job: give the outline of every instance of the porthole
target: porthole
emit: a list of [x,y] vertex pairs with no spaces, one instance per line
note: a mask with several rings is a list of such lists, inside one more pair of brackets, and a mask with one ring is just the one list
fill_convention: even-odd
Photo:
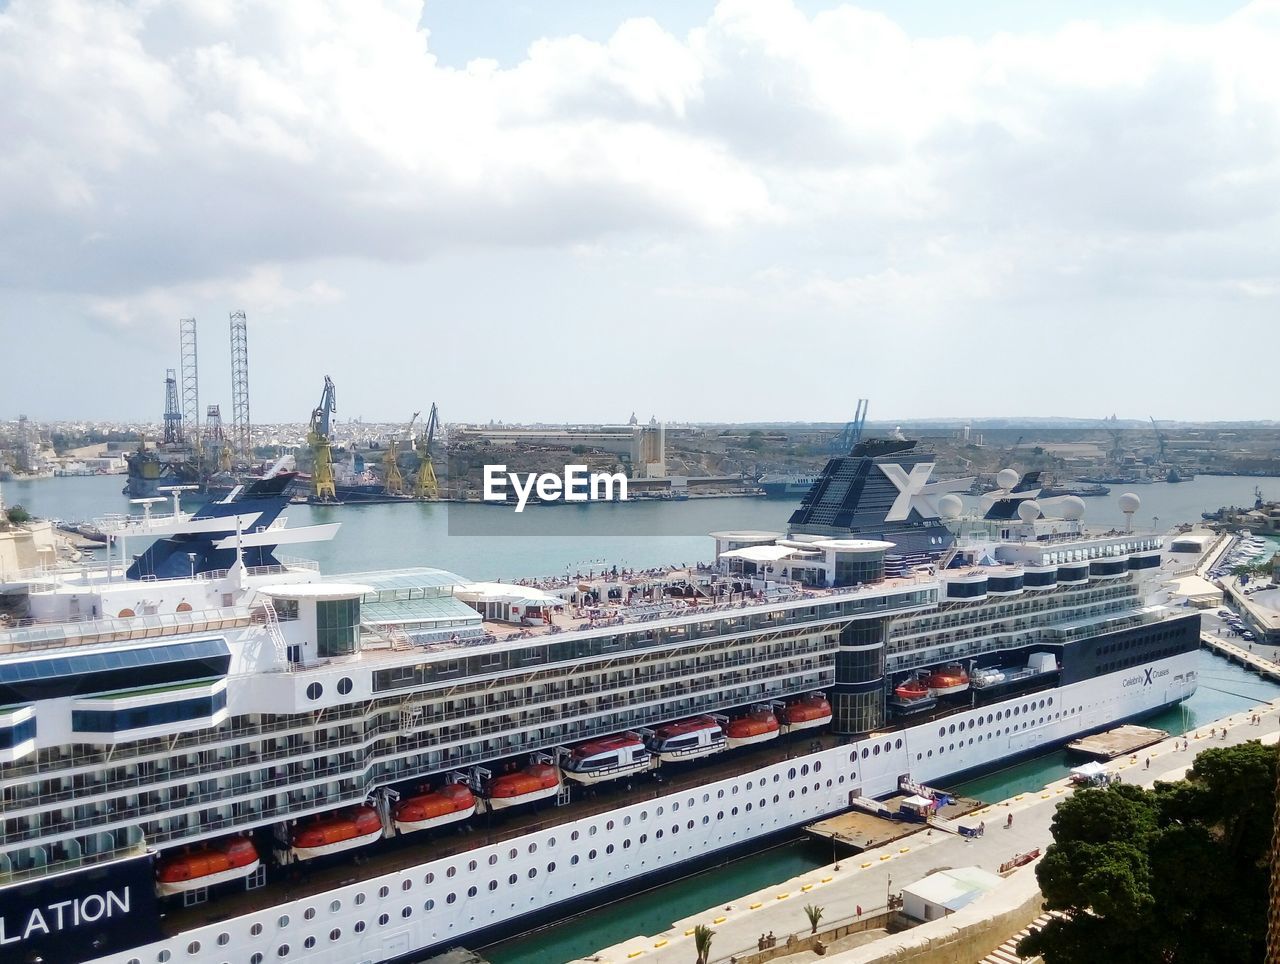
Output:
[[940,738],[946,735],[945,725],[939,728],[938,734]]
[[[171,959],[171,953],[166,949],[162,949],[157,956],[157,960],[163,964]],[[287,945],[285,945],[284,949],[287,954]]]
[[336,942],[340,939],[341,935],[341,929],[336,928],[331,930],[329,935],[329,939]]
[[304,941],[304,949],[311,949],[315,947],[316,943],[316,938],[313,936],[308,936]]
[[277,924],[280,929],[286,928],[289,924],[290,920],[288,914],[279,916]]
[[[389,895],[389,886],[384,885],[379,888],[379,898],[386,899]],[[454,876],[454,868],[450,867],[448,876]]]
[[308,699],[314,701],[319,699],[323,693],[323,686],[318,682],[313,682],[306,688],[306,694]]
[[305,911],[303,915],[305,920],[309,921],[314,919],[316,915],[316,910],[312,907],[308,907]]
[[[527,853],[532,854],[537,851],[537,846],[536,842],[534,843],[530,843],[527,848]],[[629,823],[629,817],[628,820]]]
[[[518,875],[514,874],[509,874],[508,881],[509,885],[513,885],[517,883],[518,879]],[[490,890],[495,890],[497,885],[495,880],[491,882]]]
[[353,930],[357,933],[363,933],[366,927],[366,923],[362,920],[358,920],[353,926]]
[[[390,918],[388,914],[383,913],[379,916],[378,921],[379,926],[386,926],[389,922]],[[454,895],[450,895],[451,897]]]
[[412,882],[410,879],[406,879],[401,883],[402,891],[407,892],[412,888]]
[[451,905],[456,902],[456,893],[451,892],[447,895],[446,899],[446,903]]
[[951,724],[949,728],[949,732],[954,735],[956,728],[955,724]]
[[424,902],[424,906],[423,908],[426,913],[434,909],[435,904],[434,899],[428,899]]
[[820,771],[822,767],[821,761],[815,761],[813,765],[813,772],[816,773]]
[[218,934],[217,941],[218,946],[224,946],[230,942],[230,934],[225,932]]
[[[531,879],[535,878],[537,874],[537,868],[531,867],[527,873],[528,878]],[[627,841],[628,846],[630,841]]]
[[611,832],[614,828],[615,824],[613,820],[609,820],[606,824],[606,830]]
[[577,841],[580,835],[579,831],[575,830],[571,834],[571,841]]
[[477,889],[474,885],[469,887],[467,893],[467,897],[475,897],[477,893]]
[[775,804],[776,804],[780,801],[779,795],[775,794],[773,798],[774,805]]
[[612,843],[606,846],[606,854],[613,854],[615,847]]
[[478,865],[477,861],[473,859],[473,860],[469,861],[468,867],[470,871],[474,871],[477,869]]
[[[895,749],[901,749],[903,745],[903,741],[899,738],[900,739],[895,740]],[[819,765],[815,765],[815,773],[817,769],[818,769]]]
[[187,951],[189,955],[193,956],[199,953],[201,946],[199,941],[191,941],[188,946]]
[[497,853],[490,855],[488,859],[488,864],[492,866],[497,864],[498,858]]
[[557,839],[554,835],[548,838],[547,843],[548,847],[555,847]]
[[262,952],[255,952],[250,959],[250,964],[263,964],[264,958]]
[[571,856],[570,862],[571,866],[576,866],[579,862],[579,856],[575,854]]
[[689,820],[686,825],[687,829],[693,829],[696,823],[692,820]]
[[792,791],[789,791],[788,799],[794,799],[796,794],[794,790],[790,790]]
[[[277,956],[281,958],[287,957],[290,952],[290,946],[287,944],[281,944],[277,950]],[[166,958],[162,958],[164,961]]]
[[254,923],[250,929],[251,936],[256,937],[261,935],[263,930],[263,925],[260,923]]
[[809,764],[806,764],[801,766],[800,772],[802,776],[807,776],[810,770]]
[[796,769],[793,767],[788,770],[788,779],[793,780],[795,779],[797,773]]
[[412,909],[409,905],[402,908],[401,915],[403,919],[407,919],[411,917],[412,913]]
[[353,686],[352,680],[348,677],[341,677],[337,683],[337,689],[340,695],[344,696],[351,693]]
[[341,900],[333,900],[330,904],[329,909],[331,913],[337,913],[341,908]]
[[869,750],[864,747],[861,751],[861,756],[865,761],[869,756]]
[[[431,885],[434,881],[434,872],[427,872],[424,877],[424,885]],[[363,902],[363,894],[358,895],[356,903],[359,904]]]
[[593,860],[597,858],[598,852],[596,849],[591,849],[588,853],[588,859]]
[[515,848],[509,849],[509,859],[513,860],[517,858],[518,854],[518,850]]
[[547,872],[550,873],[554,872],[556,868],[556,865],[554,861],[548,863],[547,868]]

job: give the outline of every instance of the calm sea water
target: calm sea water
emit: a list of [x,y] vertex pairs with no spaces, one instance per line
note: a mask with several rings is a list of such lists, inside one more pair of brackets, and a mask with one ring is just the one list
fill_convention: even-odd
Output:
[[[294,548],[291,552],[317,559],[326,573],[433,565],[473,579],[508,579],[582,571],[615,565],[637,568],[710,559],[715,546],[706,533],[723,529],[784,530],[796,501],[732,498],[531,508],[520,521],[521,535],[512,535],[513,514],[502,508],[481,505],[409,504],[327,507],[291,506],[287,513],[291,525],[341,521],[342,526],[333,542]],[[1199,520],[1201,512],[1226,504],[1251,505],[1255,486],[1261,486],[1264,496],[1280,499],[1280,480],[1202,476],[1181,484],[1157,483],[1134,488],[1143,502],[1135,517],[1135,525],[1168,527],[1180,522]],[[21,504],[37,515],[78,521],[132,509],[121,492],[121,476],[59,478],[3,484],[6,503]],[[1121,490],[1115,489],[1110,496],[1088,500],[1086,519],[1107,525],[1125,524],[1116,502]],[[450,514],[466,514],[466,530],[489,535],[451,535]]]

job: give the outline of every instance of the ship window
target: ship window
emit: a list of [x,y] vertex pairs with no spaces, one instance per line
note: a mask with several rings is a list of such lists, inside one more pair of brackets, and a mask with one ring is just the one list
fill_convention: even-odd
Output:
[[406,879],[401,883],[402,891],[409,891],[412,886],[412,882],[410,879]]
[[282,929],[287,927],[289,925],[290,919],[287,914],[285,915],[281,915],[278,920],[278,927]]
[[796,769],[793,767],[788,770],[788,779],[794,780],[796,776]]
[[579,839],[579,831],[575,830],[571,834],[571,841],[575,841]]
[[412,916],[412,909],[410,906],[406,906],[402,909],[401,914],[402,918],[407,919]]
[[864,760],[868,758],[869,754],[869,750],[864,747],[861,751],[861,756]]
[[533,879],[537,874],[537,869],[532,867],[528,871],[528,878]]
[[341,900],[333,900],[330,905],[330,913],[337,913],[341,908]]
[[[529,854],[535,853],[537,849],[537,843],[530,843],[527,849]],[[627,822],[629,822],[629,818],[627,818]]]
[[263,956],[261,952],[256,952],[251,956],[250,960],[250,964],[262,964],[263,960]]
[[476,870],[478,865],[476,860],[469,861],[468,870],[472,871]]
[[304,913],[304,919],[309,921],[315,918],[316,912],[314,908],[308,907]]
[[336,941],[340,939],[341,935],[341,930],[336,928],[330,931],[329,938],[332,941]]
[[427,899],[424,903],[424,911],[430,911],[434,909],[435,904],[434,899]]
[[496,853],[490,855],[488,859],[489,865],[496,865],[498,858]]
[[[901,738],[896,739],[894,745],[895,749],[901,749],[903,745]],[[820,763],[815,765],[814,769],[816,773],[820,768]]]
[[579,856],[576,854],[572,856],[570,862],[572,866],[576,866],[579,862]]
[[201,946],[199,941],[191,941],[188,946],[187,951],[189,955],[193,956],[199,953]]
[[[428,872],[424,877],[424,885],[431,885],[434,881],[434,872]],[[359,904],[363,903],[363,894],[359,894],[355,903]]]
[[456,899],[456,893],[451,893],[447,894],[446,901],[447,904],[451,904],[455,903]]
[[595,849],[591,849],[588,854],[588,859],[592,860],[596,859],[598,855],[598,851]]
[[263,928],[262,923],[254,923],[250,929],[250,935],[256,937],[261,935]]
[[[385,886],[379,887],[379,897],[384,899],[389,896],[389,887]],[[452,877],[454,874],[454,868],[450,867],[448,876]]]
[[218,935],[217,940],[218,946],[224,946],[230,942],[230,934],[226,932],[223,932]]
[[314,947],[316,943],[316,939],[312,936],[308,936],[304,942],[304,949],[310,949]]
[[337,683],[337,689],[340,695],[348,695],[352,691],[353,683],[349,677],[341,677]]
[[515,860],[518,854],[518,850],[514,848],[509,850],[509,859]]
[[556,863],[553,861],[547,864],[547,872],[550,873],[554,872],[556,868]]
[[[388,924],[390,919],[388,915],[384,913],[379,916],[378,920],[379,926],[384,926]],[[450,895],[451,899],[454,895]]]
[[477,889],[474,885],[469,887],[467,893],[467,897],[475,897],[477,893]]
[[612,843],[606,846],[606,854],[613,854],[615,847]]
[[[278,947],[277,953],[278,957],[282,958],[287,957],[290,952],[290,946],[287,944],[283,944]],[[167,957],[162,957],[161,960],[167,960]]]

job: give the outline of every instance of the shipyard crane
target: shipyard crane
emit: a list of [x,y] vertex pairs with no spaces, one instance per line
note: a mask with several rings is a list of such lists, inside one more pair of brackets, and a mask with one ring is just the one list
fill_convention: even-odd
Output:
[[1151,422],[1157,443],[1159,459],[1162,464],[1166,457],[1166,449],[1167,437],[1160,430],[1154,417],[1150,417]]
[[867,399],[859,399],[857,405],[854,419],[846,424],[843,429],[829,444],[829,451],[832,456],[845,456],[850,454],[853,449],[861,439],[869,405]]
[[1109,419],[1102,419],[1102,424],[1112,439],[1111,449],[1108,454],[1115,463],[1119,464],[1125,454],[1122,439],[1123,432],[1116,426],[1117,420],[1114,413]]
[[[398,445],[399,439],[395,434],[389,438],[387,449],[383,457],[384,479],[384,489],[386,494],[390,496],[399,496],[404,494],[404,480],[398,464]],[[406,429],[406,438],[412,440],[412,427],[421,413],[415,410]]]
[[311,415],[308,434],[308,444],[313,455],[312,486],[313,497],[321,501],[336,501],[336,489],[333,470],[331,435],[331,415],[336,412],[336,389],[330,376],[326,375],[320,402]]
[[436,404],[432,403],[424,430],[417,438],[415,445],[419,458],[419,468],[415,484],[414,496],[422,500],[439,498],[438,483],[431,458],[431,448],[438,425],[438,412]]

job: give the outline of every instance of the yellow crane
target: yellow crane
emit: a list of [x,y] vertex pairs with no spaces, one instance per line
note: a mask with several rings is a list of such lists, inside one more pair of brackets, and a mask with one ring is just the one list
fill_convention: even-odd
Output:
[[421,500],[437,499],[439,495],[438,483],[431,458],[431,447],[438,424],[438,411],[434,402],[431,407],[424,431],[416,440],[416,448],[419,458],[419,468],[415,484],[414,497]]
[[309,427],[308,442],[313,458],[312,481],[312,494],[315,499],[321,501],[336,501],[336,489],[333,470],[330,415],[336,411],[336,390],[332,379],[326,375],[320,404],[312,411]]
[[[388,447],[383,459],[384,477],[384,488],[387,495],[399,496],[404,494],[405,485],[403,477],[398,464],[398,437],[392,436],[388,441]],[[421,412],[414,412],[406,429],[406,437],[412,440],[412,426]]]

